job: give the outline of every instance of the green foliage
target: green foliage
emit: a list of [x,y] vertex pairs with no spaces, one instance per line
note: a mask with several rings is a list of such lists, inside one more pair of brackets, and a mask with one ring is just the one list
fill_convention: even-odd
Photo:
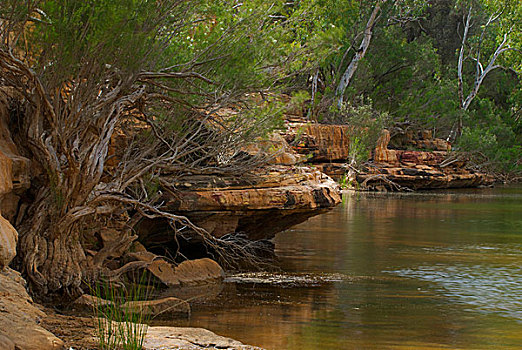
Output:
[[350,125],[351,129],[349,136],[350,142],[350,162],[354,166],[360,165],[370,159],[371,151],[375,146],[381,132],[389,122],[389,115],[378,111],[373,107],[370,99],[365,99],[361,97],[356,103],[345,102],[339,110],[334,106],[332,106],[325,122]]
[[[346,105],[340,112],[330,108],[340,76],[354,55],[371,12],[377,1],[325,0],[267,2],[260,0],[237,1],[229,0],[166,1],[104,0],[42,0],[40,20],[32,22],[24,41],[19,40],[19,48],[33,53],[32,66],[51,91],[80,77],[101,83],[107,74],[132,75],[140,71],[173,67],[176,72],[196,71],[210,81],[180,79],[170,83],[169,96],[184,103],[169,105],[165,111],[158,107],[153,112],[171,133],[183,133],[187,122],[186,109],[218,105],[223,101],[242,101],[240,111],[232,122],[246,132],[244,137],[266,136],[270,131],[282,126],[283,107],[278,99],[264,92],[294,94],[288,108],[297,108],[309,101],[310,111],[320,111],[322,115],[308,115],[324,122],[348,123],[362,129],[379,130],[376,115],[386,115],[386,119],[409,123],[434,130],[439,138],[448,136],[456,120],[462,119],[468,131],[461,144],[470,146],[474,139],[468,130],[485,129],[496,137],[498,145],[509,154],[522,142],[521,107],[522,87],[519,73],[522,69],[522,56],[518,50],[505,51],[497,62],[510,69],[493,71],[485,80],[477,98],[466,113],[459,108],[456,73],[456,55],[460,45],[463,17],[472,4],[474,22],[465,52],[474,54],[480,44],[485,63],[505,35],[509,33],[509,45],[519,49],[522,44],[522,4],[516,0],[449,0],[431,1],[405,0],[384,2],[369,48],[345,94]],[[19,0],[5,0],[0,5],[1,18],[21,18],[28,15],[27,2]],[[469,92],[475,72],[474,62],[469,59],[464,62],[465,90]],[[363,157],[369,140],[354,135],[353,151]],[[266,99],[262,102],[244,103],[244,93],[262,91]],[[489,16],[500,12],[500,17],[480,36]],[[97,85],[85,86],[86,93],[98,94]],[[317,91],[311,91],[311,77],[317,77]],[[372,103],[361,103],[360,96],[367,96]],[[108,67],[97,71],[91,67]]]
[[[47,0],[41,2],[42,20],[34,23],[34,30],[29,31],[29,51],[33,54],[37,53],[36,69],[44,77],[53,77],[56,82],[63,82],[69,80],[90,65],[104,65],[113,66],[126,73],[133,73],[146,67],[151,69],[149,59],[153,52],[160,49],[155,36],[162,34],[156,32],[156,27],[154,23],[160,20],[158,13],[164,11],[169,12],[167,6],[155,1],[118,0],[114,1],[96,0],[86,2],[78,0]],[[92,76],[91,79],[101,79],[101,76]]]
[[[513,144],[504,140],[497,138],[497,135],[502,133],[498,129],[498,125],[492,125],[492,127],[477,127],[473,128],[469,127],[465,127],[458,144],[460,150],[467,151],[474,155],[476,164],[484,170],[496,172],[501,172],[507,174],[512,174],[520,176],[522,173],[522,146]],[[504,131],[509,133],[510,129],[506,127]]]

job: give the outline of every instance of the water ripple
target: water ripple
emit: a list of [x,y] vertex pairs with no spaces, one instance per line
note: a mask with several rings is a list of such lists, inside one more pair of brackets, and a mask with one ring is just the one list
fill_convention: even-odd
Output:
[[482,312],[495,313],[503,316],[512,317],[522,322],[522,269],[518,266],[509,266],[497,267],[479,264],[473,265],[455,264],[457,265],[445,265],[423,266],[384,272],[435,283],[444,295],[454,298],[457,302],[469,305]]

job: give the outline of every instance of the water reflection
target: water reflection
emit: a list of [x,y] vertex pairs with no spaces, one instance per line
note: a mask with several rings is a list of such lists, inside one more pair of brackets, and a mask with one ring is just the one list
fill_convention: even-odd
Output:
[[292,230],[280,234],[274,239],[283,274],[232,275],[217,301],[195,307],[192,319],[187,324],[206,327],[218,333],[270,349],[522,349],[522,188],[500,188],[491,190],[475,190],[394,195],[362,194],[345,196],[343,205],[328,213],[312,219]]

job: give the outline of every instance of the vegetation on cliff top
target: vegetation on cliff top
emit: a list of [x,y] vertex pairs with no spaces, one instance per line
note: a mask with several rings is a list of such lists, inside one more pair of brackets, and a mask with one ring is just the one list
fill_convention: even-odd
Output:
[[[522,173],[522,86],[520,76],[522,65],[522,6],[515,0],[434,1],[400,0],[353,1],[349,0],[232,1],[36,0],[5,0],[0,3],[0,86],[11,102],[10,126],[15,140],[35,162],[35,177],[28,195],[28,208],[20,225],[19,263],[34,289],[43,293],[79,291],[83,279],[95,279],[100,272],[116,279],[127,267],[110,272],[105,265],[114,252],[124,250],[136,239],[132,227],[142,218],[165,217],[176,233],[189,226],[211,244],[219,244],[185,218],[163,211],[158,177],[167,175],[172,181],[187,174],[241,174],[263,163],[263,157],[246,156],[242,149],[280,124],[281,107],[270,97],[282,92],[307,100],[307,117],[326,122],[359,122],[372,127],[376,114],[394,122],[405,122],[433,130],[436,136],[454,139],[458,148],[477,152],[488,167],[513,175]],[[90,245],[106,226],[124,233],[114,246],[100,247]],[[224,120],[217,115],[224,108],[234,109],[235,117]],[[109,146],[117,140],[126,147],[116,156]],[[265,101],[260,104],[250,93],[258,93]]]

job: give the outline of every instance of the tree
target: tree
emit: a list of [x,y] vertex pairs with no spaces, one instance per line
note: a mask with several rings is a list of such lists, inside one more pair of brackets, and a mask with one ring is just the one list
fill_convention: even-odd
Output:
[[[14,139],[34,162],[38,173],[28,194],[31,198],[18,231],[20,265],[34,290],[43,294],[79,292],[83,280],[95,279],[101,271],[111,279],[140,264],[132,263],[113,271],[106,269],[107,259],[127,249],[137,237],[132,229],[142,217],[167,219],[176,233],[186,226],[209,242],[216,242],[205,231],[195,226],[187,218],[163,211],[161,187],[174,187],[175,179],[188,174],[235,174],[248,172],[264,162],[263,156],[246,155],[242,147],[273,128],[275,111],[270,104],[256,108],[245,96],[245,92],[264,91],[271,81],[272,71],[262,68],[277,61],[269,51],[259,50],[276,24],[268,18],[274,9],[267,4],[254,7],[252,3],[169,0],[165,1],[95,0],[87,2],[80,0],[8,0],[0,2],[0,86],[11,102]],[[113,244],[86,251],[85,242],[94,240],[106,227],[117,229],[121,236]],[[223,118],[214,113],[226,106],[240,106],[235,117]],[[119,138],[126,147],[108,152]]]
[[376,31],[376,26],[380,24],[379,30],[388,26],[401,25],[415,21],[424,10],[425,6],[424,2],[413,0],[400,0],[396,1],[380,0],[368,2],[363,2],[340,0],[333,0],[321,1],[317,0],[301,4],[301,13],[308,13],[305,23],[309,33],[304,43],[296,39],[300,45],[311,47],[311,51],[307,73],[311,76],[311,86],[312,104],[316,104],[316,95],[320,97],[316,114],[326,114],[332,105],[339,108],[343,101],[344,96],[369,48]]
[[[463,17],[463,30],[461,46],[459,52],[457,69],[458,85],[458,94],[460,107],[463,111],[467,111],[471,103],[477,95],[484,80],[489,73],[496,69],[504,67],[498,63],[500,57],[508,51],[521,49],[511,45],[510,39],[512,35],[520,26],[520,20],[517,21],[515,13],[519,12],[518,16],[520,17],[520,5],[517,6],[512,4],[508,1],[503,3],[496,1],[489,4],[486,2],[484,10],[488,17],[483,25],[481,30],[475,34],[475,40],[470,40],[470,31],[473,25],[473,4],[468,5],[467,13]],[[464,92],[465,88],[465,82],[463,69],[466,58],[475,62],[475,73],[471,84],[472,86],[467,94]],[[455,128],[449,138],[452,139],[461,135],[463,126],[462,123],[462,117],[460,115]],[[488,36],[493,37],[494,45],[484,42],[488,40]],[[507,17],[509,21],[502,21],[503,16]],[[483,56],[488,57],[484,63]]]
[[363,59],[370,44],[373,33],[373,29],[378,19],[378,17],[382,4],[386,2],[386,0],[376,1],[363,33],[363,38],[351,61],[344,72],[341,76],[336,89],[337,104],[339,108],[341,107],[344,93],[352,78],[356,70],[361,59]]

